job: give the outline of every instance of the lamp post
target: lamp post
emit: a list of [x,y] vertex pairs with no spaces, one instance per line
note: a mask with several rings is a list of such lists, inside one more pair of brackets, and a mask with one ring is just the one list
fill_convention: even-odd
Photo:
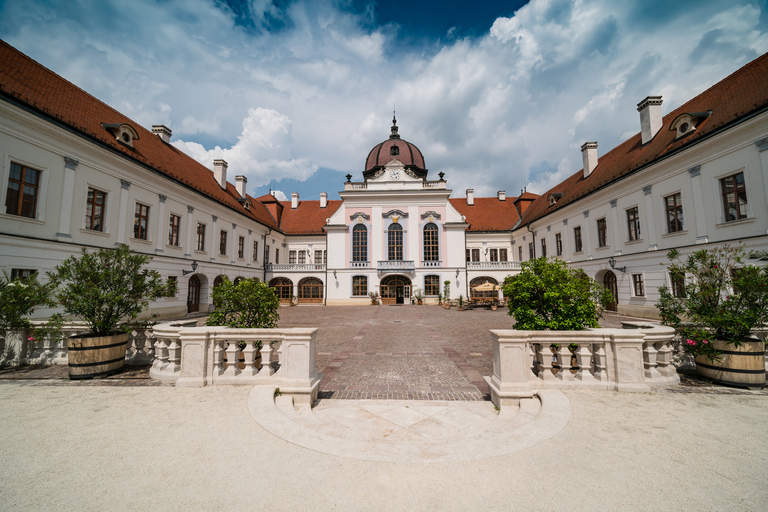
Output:
[[613,269],[618,270],[622,272],[626,272],[626,266],[622,267],[616,267],[616,261],[614,257],[611,257],[608,262],[612,270]]
[[192,269],[191,271],[187,270],[183,270],[183,275],[186,275],[195,272],[198,266],[198,264],[194,259],[191,265]]

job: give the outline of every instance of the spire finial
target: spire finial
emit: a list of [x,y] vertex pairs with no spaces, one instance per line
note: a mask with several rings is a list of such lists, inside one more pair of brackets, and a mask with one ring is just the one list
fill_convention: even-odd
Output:
[[398,128],[396,122],[396,117],[394,107],[393,109],[393,124],[391,128],[391,132],[390,139],[399,139],[400,137],[398,133]]

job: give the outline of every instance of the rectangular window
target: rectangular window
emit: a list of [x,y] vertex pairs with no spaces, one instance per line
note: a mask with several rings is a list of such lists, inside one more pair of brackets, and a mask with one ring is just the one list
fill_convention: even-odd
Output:
[[352,291],[354,296],[366,296],[368,292],[367,291],[367,276],[353,276],[353,289]]
[[541,256],[546,258],[547,254],[546,240],[545,238],[541,238]]
[[472,261],[470,259],[470,249],[466,249],[465,251],[466,257],[466,261],[468,262]]
[[219,254],[222,255],[226,255],[227,253],[227,235],[228,235],[227,231],[221,230],[220,233],[220,241]]
[[493,262],[497,262],[498,260],[498,249],[497,249],[493,248],[495,249],[490,249],[490,261]]
[[627,217],[628,233],[628,241],[638,240],[640,235],[640,223],[638,207],[634,207],[626,210]]
[[679,193],[664,197],[667,222],[667,232],[670,233],[678,232],[683,230],[683,216],[681,194]]
[[440,277],[437,275],[428,275],[424,277],[425,289],[425,295],[430,296],[437,296],[440,292]]
[[744,176],[744,172],[720,179],[722,192],[725,218],[726,222],[742,219],[747,217],[747,197]]
[[298,263],[301,264],[306,264],[306,253],[304,250],[300,250],[299,252],[298,250]]
[[136,202],[135,209],[134,234],[134,239],[148,240],[149,211],[150,207]]
[[276,249],[275,254],[275,263],[278,264],[279,264],[279,249]]
[[327,250],[323,250],[323,265],[326,265],[327,267]]
[[258,259],[258,241],[254,241],[253,244],[253,261],[257,261]]
[[479,262],[480,260],[480,250],[477,248],[473,249],[471,249],[471,258],[473,262]]
[[523,248],[524,247],[520,246],[518,248],[518,261],[522,261],[523,255]]
[[181,217],[170,213],[169,232],[168,245],[178,247],[179,243],[180,223]]
[[643,278],[642,274],[634,274],[632,275],[634,294],[636,296],[644,296],[644,291]]
[[86,211],[85,228],[90,230],[99,231],[103,231],[103,223],[105,211],[107,194],[103,192],[89,187],[87,200]]
[[41,171],[35,170],[15,163],[11,163],[10,173],[7,190],[6,203],[6,213],[31,218],[36,218],[36,207],[38,196]]
[[499,260],[502,262],[507,262],[508,260],[508,252],[506,248],[501,248],[503,249],[499,249]]
[[297,261],[296,250],[290,250],[289,253],[289,264],[296,264]]
[[314,259],[313,263],[318,265],[322,263],[323,255],[323,251],[321,250],[315,250],[314,253]]
[[574,251],[577,252],[582,252],[583,248],[582,245],[581,228],[580,226],[574,228]]
[[265,265],[270,263],[270,247],[269,245],[265,245],[265,259],[264,261]]
[[556,233],[555,235],[556,249],[556,256],[562,256],[563,254],[562,241],[561,233]]
[[197,229],[197,251],[205,251],[205,239],[206,225],[198,222]]
[[529,242],[528,246],[529,250],[529,260],[535,259],[534,258],[534,244],[533,242]]
[[37,274],[37,270],[33,269],[11,269],[11,280],[20,279],[26,279],[33,276]]
[[682,273],[670,273],[671,291],[673,296],[677,298],[683,298],[686,296],[685,289],[685,275]]
[[596,220],[597,230],[597,237],[598,247],[607,247],[607,227],[606,218]]
[[238,240],[238,258],[243,259],[244,259],[244,250],[245,238],[241,236],[240,236]]

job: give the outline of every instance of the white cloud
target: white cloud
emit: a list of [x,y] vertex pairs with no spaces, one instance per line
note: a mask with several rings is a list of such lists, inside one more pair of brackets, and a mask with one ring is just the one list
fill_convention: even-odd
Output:
[[283,201],[287,201],[288,199],[287,195],[282,191],[280,190],[273,190],[272,193],[278,200]]

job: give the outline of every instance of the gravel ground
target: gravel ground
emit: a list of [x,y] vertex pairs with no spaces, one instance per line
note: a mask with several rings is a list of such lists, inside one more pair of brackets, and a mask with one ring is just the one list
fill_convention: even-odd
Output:
[[0,381],[0,430],[4,437],[0,454],[0,509],[5,511],[204,510],[375,510],[630,510],[763,511],[768,509],[768,493],[764,472],[768,462],[768,398],[764,395],[735,395],[692,393],[619,394],[614,392],[566,392],[573,409],[571,421],[557,436],[534,447],[509,455],[472,462],[436,464],[375,463],[321,454],[288,443],[267,433],[253,421],[246,407],[247,387],[188,388],[108,386],[51,386],[39,381]]

